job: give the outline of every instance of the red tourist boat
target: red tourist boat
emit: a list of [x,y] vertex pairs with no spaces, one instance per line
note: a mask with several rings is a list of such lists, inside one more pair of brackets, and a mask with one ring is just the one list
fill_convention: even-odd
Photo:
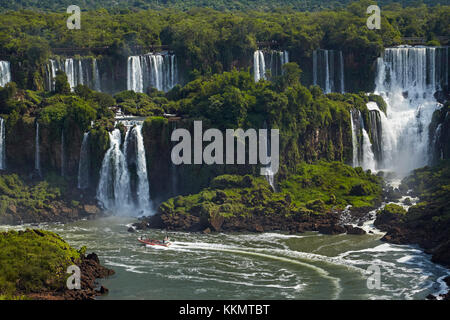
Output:
[[169,240],[162,240],[152,239],[140,237],[137,240],[141,243],[146,244],[144,245],[159,246],[167,247],[172,244],[171,243]]

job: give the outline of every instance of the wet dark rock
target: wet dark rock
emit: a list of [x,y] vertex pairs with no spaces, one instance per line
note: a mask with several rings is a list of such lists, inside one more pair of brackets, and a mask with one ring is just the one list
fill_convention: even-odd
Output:
[[348,234],[361,235],[366,234],[366,231],[358,227],[355,227],[351,225],[346,225],[344,226],[347,231]]

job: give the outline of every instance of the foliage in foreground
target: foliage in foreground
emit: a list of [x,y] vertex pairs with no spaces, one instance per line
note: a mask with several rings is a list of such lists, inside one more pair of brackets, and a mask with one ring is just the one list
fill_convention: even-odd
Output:
[[0,233],[0,280],[0,298],[8,299],[12,298],[23,299],[26,294],[48,290],[56,290],[62,288],[65,284],[68,275],[66,272],[67,267],[80,258],[83,248],[78,251],[74,249],[58,235],[48,231],[27,229],[26,231],[10,231]]

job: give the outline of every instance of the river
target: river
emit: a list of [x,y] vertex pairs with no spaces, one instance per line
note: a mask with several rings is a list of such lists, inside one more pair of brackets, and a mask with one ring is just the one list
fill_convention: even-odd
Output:
[[[168,233],[173,243],[169,248],[148,247],[138,243],[137,237],[142,234],[161,239],[167,234],[161,230],[133,233],[126,231],[135,218],[110,217],[96,220],[86,220],[65,224],[44,224],[32,226],[54,231],[75,247],[87,246],[89,252],[96,252],[104,265],[115,270],[117,274],[107,279],[103,279],[99,282],[109,289],[109,294],[97,299],[423,299],[430,293],[435,294],[447,289],[442,279],[450,274],[448,270],[431,262],[429,256],[414,246],[388,244],[380,241],[381,233],[362,235],[323,235],[313,232],[294,235],[279,233],[230,233],[207,234],[176,232]],[[368,277],[373,274],[366,271],[372,264],[380,269],[380,288],[368,285]],[[0,229],[22,229],[30,226],[25,225],[18,227],[0,227]]]

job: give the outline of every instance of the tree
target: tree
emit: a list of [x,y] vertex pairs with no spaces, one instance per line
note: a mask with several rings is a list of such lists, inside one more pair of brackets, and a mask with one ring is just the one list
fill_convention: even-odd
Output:
[[59,70],[56,72],[55,83],[55,92],[61,94],[70,94],[71,90],[70,86],[68,82],[67,76],[63,71]]

